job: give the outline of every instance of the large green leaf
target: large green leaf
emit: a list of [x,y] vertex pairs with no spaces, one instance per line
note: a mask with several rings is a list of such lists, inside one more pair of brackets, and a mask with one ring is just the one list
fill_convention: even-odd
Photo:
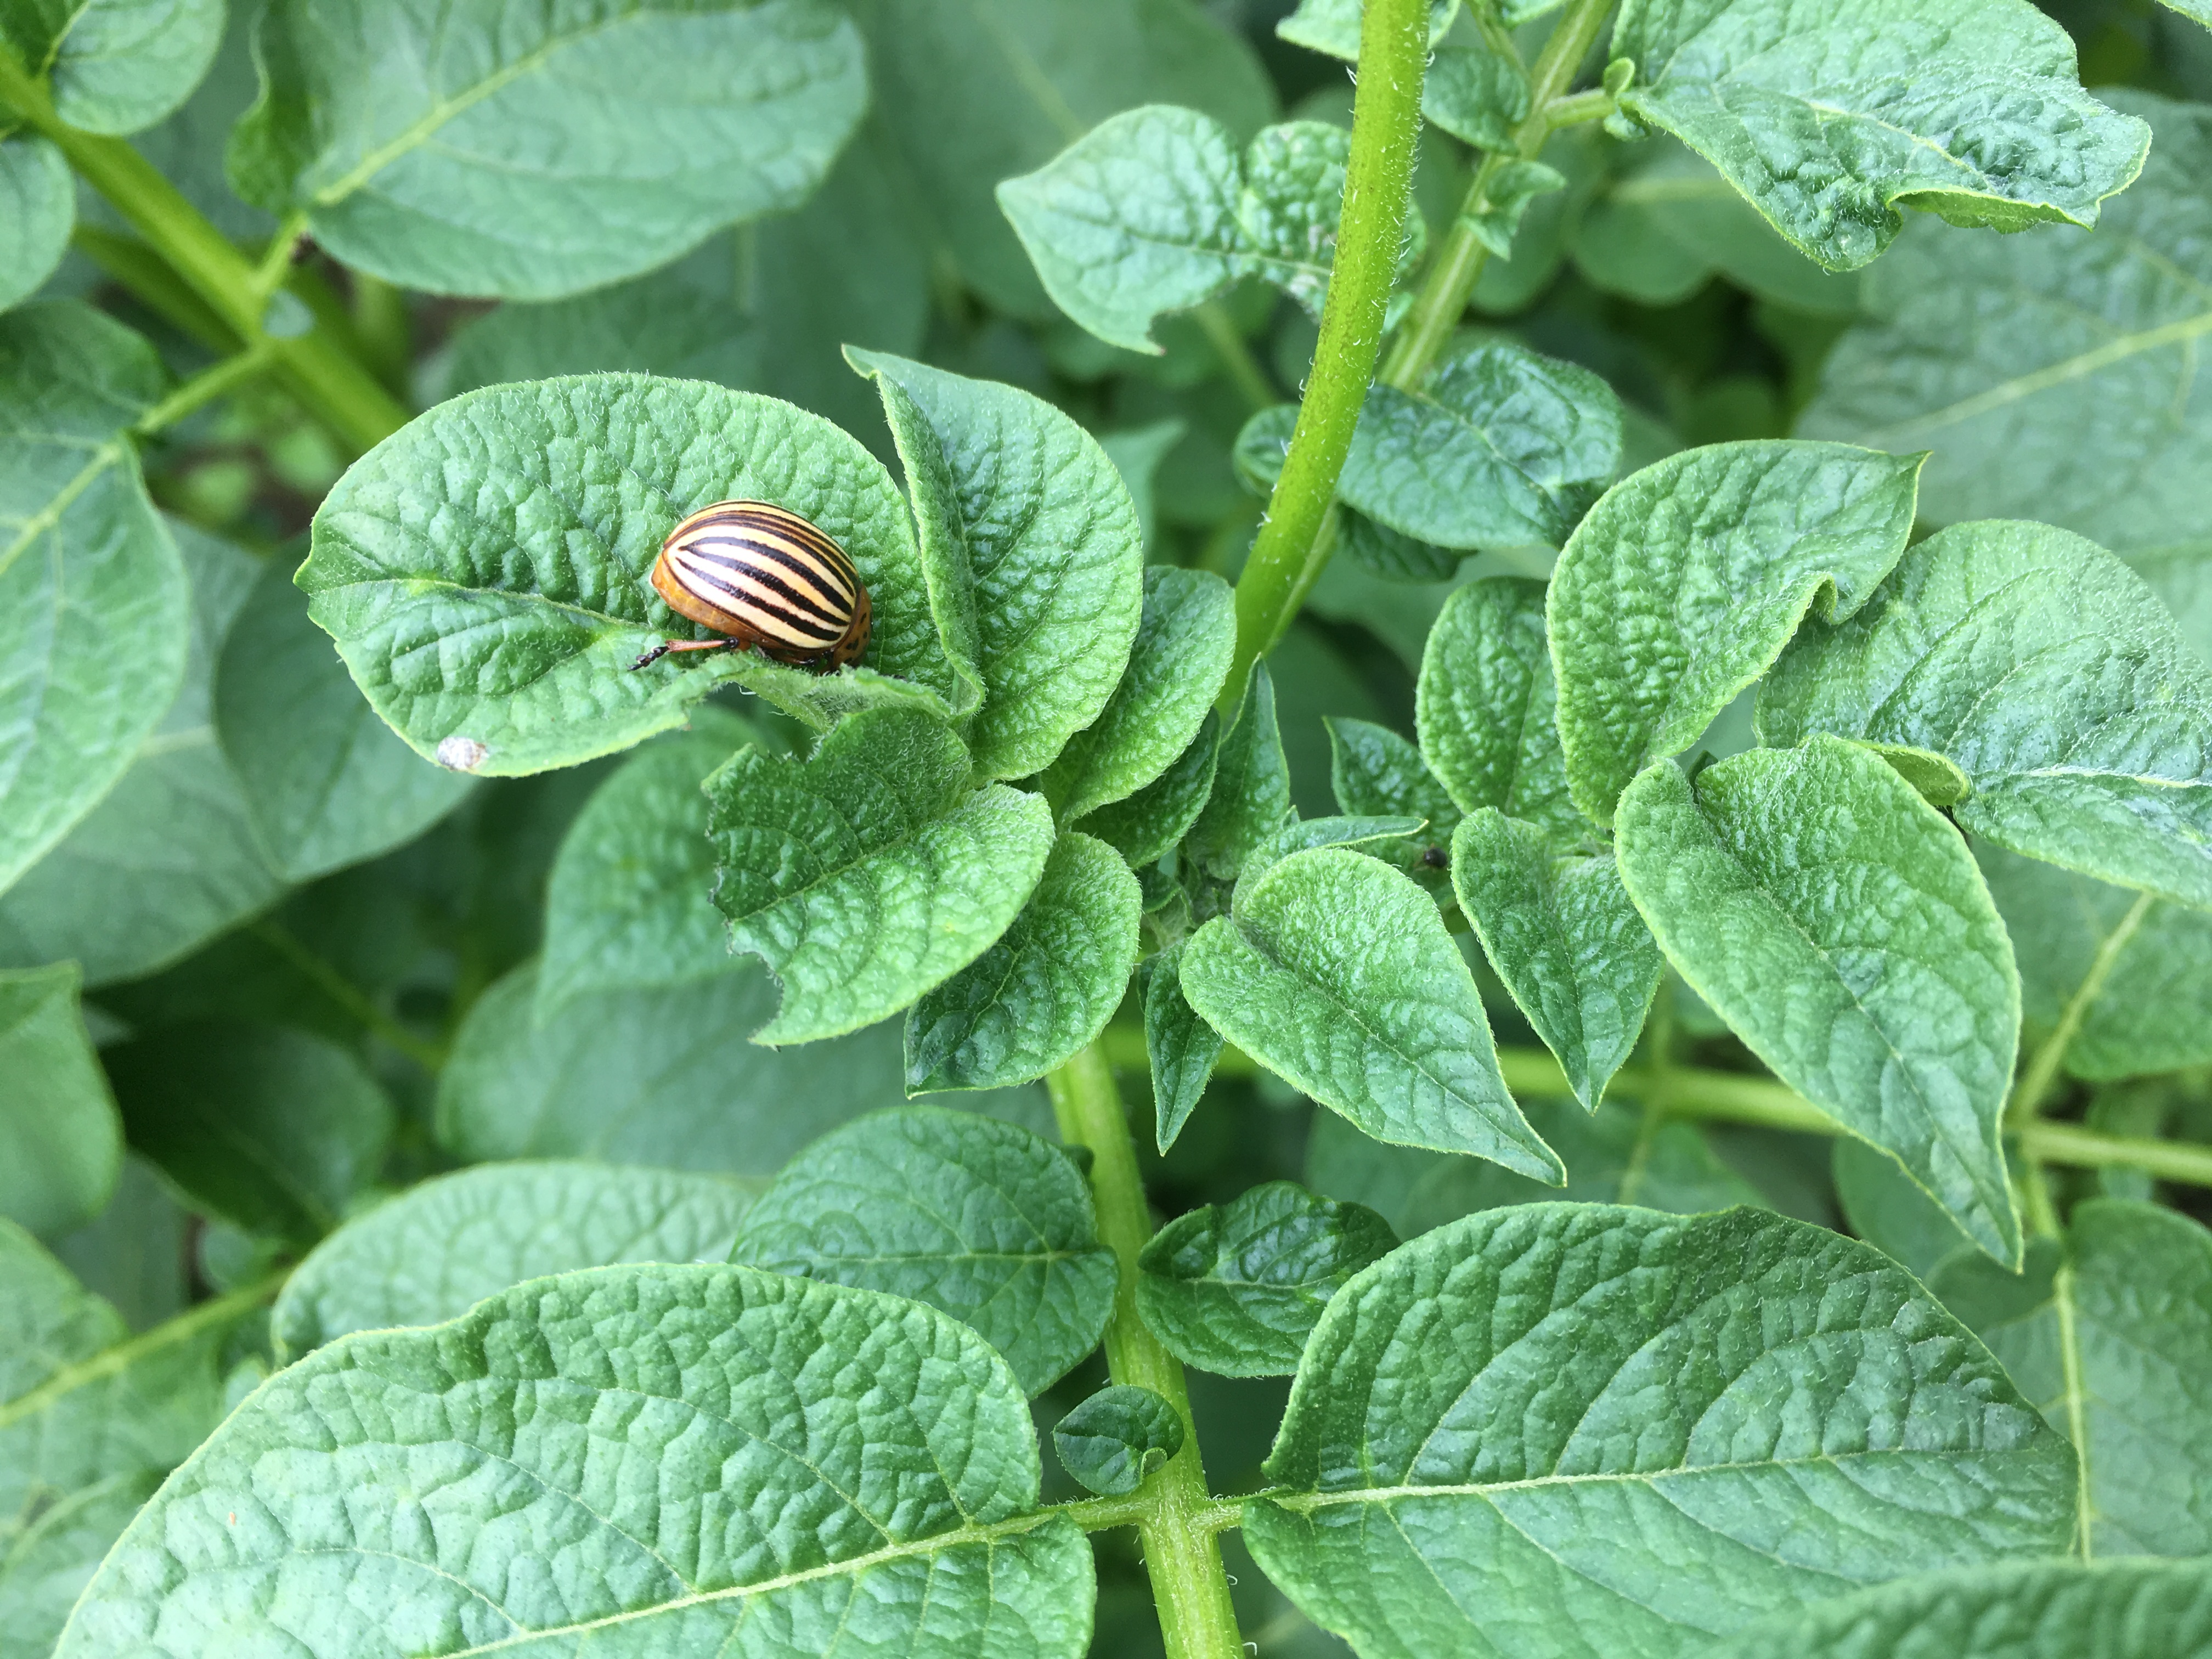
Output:
[[762,1043],[805,1042],[853,1031],[902,1009],[974,961],[1006,931],[1038,883],[1054,842],[1050,811],[1042,799],[997,784],[972,787],[968,752],[946,726],[920,713],[882,708],[848,719],[804,762],[775,758],[749,745],[707,780],[718,906],[731,921],[734,947],[760,956],[785,991],[776,1018],[754,1036]]
[[232,135],[228,168],[239,194],[274,213],[301,213],[316,240],[343,262],[411,288],[441,293],[550,299],[647,270],[687,251],[719,228],[796,205],[821,181],[860,118],[866,98],[860,40],[854,25],[824,0],[702,0],[694,4],[573,0],[513,16],[494,0],[447,6],[426,0],[282,0],[264,12],[256,40],[263,94]]
[[2118,91],[2112,101],[2149,119],[2157,137],[2140,181],[2110,204],[2095,234],[2068,230],[2009,237],[1916,224],[1867,278],[1864,319],[1838,343],[1801,429],[1890,449],[1934,449],[1923,478],[1921,513],[1938,524],[1991,517],[2032,519],[2075,530],[2127,555],[2203,540],[2203,501],[2212,486],[2212,390],[2197,371],[2212,321],[2212,209],[2202,185],[2212,170],[2212,109]]
[[1962,1251],[1935,1271],[1930,1288],[1991,1346],[2024,1394],[2075,1444],[2081,1457],[2085,1549],[2095,1556],[2146,1554],[2202,1557],[2212,1553],[2212,1520],[2203,1499],[2212,1479],[2212,1234],[2195,1220],[2156,1206],[2129,1200],[2097,1199],[2076,1206],[2063,1247],[2038,1244],[2022,1276],[2008,1275]]
[[1086,835],[1066,830],[1055,840],[1034,891],[1003,935],[972,963],[920,998],[906,1018],[907,1085],[910,1093],[1003,1086],[1033,1080],[1060,1064],[1096,1037],[1121,1002],[1139,955],[1141,899],[1136,879],[1114,848]]
[[[189,594],[188,609],[146,625],[186,647],[183,683],[112,789],[0,900],[0,963],[25,967],[70,957],[80,962],[90,986],[136,977],[166,966],[275,902],[283,891],[236,774],[218,744],[212,704],[213,678],[228,630],[259,574],[254,560],[240,548],[176,520],[161,538],[180,556]],[[118,672],[112,640],[102,647],[98,672],[104,682],[130,691],[132,677]]]
[[258,1645],[337,1656],[521,1646],[793,1659],[842,1644],[921,1659],[1078,1656],[1088,1642],[1093,1589],[1088,1548],[1071,1522],[1036,1513],[1040,1464],[1025,1404],[1004,1364],[981,1340],[934,1310],[881,1295],[722,1266],[628,1265],[533,1281],[430,1331],[364,1332],[327,1346],[265,1383],[146,1508],[88,1589],[58,1651],[69,1659],[156,1645],[177,1659],[211,1659]]
[[1687,750],[1729,702],[1765,672],[1809,612],[1836,621],[1856,614],[1902,555],[1912,522],[1918,457],[1903,459],[1838,445],[1757,440],[1686,451],[1642,470],[1607,492],[1574,532],[1553,576],[1547,604],[1550,647],[1558,677],[1558,723],[1574,804],[1598,822],[1610,823],[1620,793],[1649,762]]
[[1286,857],[1237,890],[1234,915],[1212,919],[1188,943],[1180,967],[1182,994],[1212,1027],[1304,1092],[1381,1140],[1475,1154],[1541,1179],[1559,1180],[1563,1166],[1521,1116],[1499,1073],[1491,1031],[1472,975],[1429,897],[1407,877],[1358,851],[1324,846]]
[[909,479],[933,608],[944,639],[977,676],[982,701],[965,733],[979,777],[1023,778],[1050,764],[1073,733],[1093,724],[1115,693],[1139,626],[1144,592],[1142,538],[1127,489],[1105,451],[1073,420],[1032,394],[996,382],[970,380],[902,358],[854,350],[854,366],[876,380]]
[[[883,466],[838,428],[773,399],[695,382],[605,374],[487,388],[452,400],[416,419],[355,464],[317,511],[311,556],[297,578],[373,706],[420,753],[457,769],[495,775],[533,772],[615,751],[682,722],[685,709],[723,680],[734,679],[824,729],[837,711],[884,696],[925,699],[951,690],[903,501]],[[769,500],[811,520],[846,548],[869,591],[874,623],[862,670],[818,677],[744,653],[672,658],[631,672],[638,654],[665,637],[714,637],[670,612],[647,582],[662,540],[686,514],[725,497]]]
[[2163,605],[2122,562],[2074,533],[2042,526],[1991,522],[1955,526],[1917,545],[1855,617],[1806,629],[1760,690],[1757,724],[1765,741],[1788,744],[1811,732],[1830,732],[1942,757],[1964,771],[1972,791],[1952,809],[1960,827],[2018,853],[2197,906],[2212,907],[2212,670],[2188,647]]
[[[159,360],[143,338],[83,305],[64,302],[30,307],[0,319],[0,890],[12,883],[114,786],[175,695],[184,672],[186,633],[177,623],[187,603],[185,579],[174,546],[147,498],[126,428],[155,401],[163,377]],[[128,673],[115,642],[128,639]]]
[[1476,1216],[1406,1245],[1340,1291],[1310,1340],[1267,1474],[1283,1490],[1247,1505],[1245,1536],[1264,1570],[1316,1621],[1346,1636],[1364,1659],[1472,1652],[1517,1659],[1608,1651],[1692,1656],[1759,1616],[1917,1571],[2055,1552],[2072,1525],[2073,1459],[1984,1348],[1909,1276],[1870,1248],[1771,1212],[1741,1210],[1682,1220],[1634,1208],[1541,1203]]
[[1074,1162],[1042,1138],[1018,1126],[930,1107],[908,1107],[868,1115],[823,1136],[794,1158],[745,1218],[731,1259],[758,1267],[908,1297],[941,1310],[979,1333],[1003,1355],[1025,1395],[1038,1395],[1096,1346],[1113,1307],[1117,1275],[1113,1253],[1099,1243],[1090,1188]]
[[2004,927],[1972,857],[1951,826],[1881,760],[1837,738],[1815,737],[1796,750],[1754,750],[1705,770],[1692,781],[1669,763],[1652,765],[1621,799],[1620,873],[1638,908],[1681,976],[1779,1076],[1852,1133],[1895,1157],[1986,1251],[2017,1266],[2021,1240],[1999,1133],[2021,1022],[2019,982]]
[[100,1213],[114,1191],[122,1158],[122,1127],[114,1102],[91,1044],[77,1000],[82,976],[75,963],[64,963],[26,971],[0,973],[0,1215],[33,1232],[50,1235],[86,1223]]
[[433,1178],[348,1223],[318,1245],[290,1275],[270,1315],[270,1334],[280,1355],[293,1358],[353,1331],[437,1324],[524,1281],[577,1269],[628,1262],[717,1261],[725,1258],[760,1184],[709,1176],[589,1163],[548,1161],[495,1164]]
[[471,781],[424,763],[380,720],[346,672],[327,635],[314,626],[283,561],[272,561],[248,594],[225,639],[216,678],[213,712],[223,755],[238,777],[249,812],[279,874],[300,882],[369,858],[413,839],[460,801]]
[[1809,1610],[1764,1621],[1736,1640],[1713,1650],[1717,1659],[2202,1659],[2212,1651],[2212,1573],[2202,1564],[2050,1562],[2002,1565],[1928,1574],[1823,1601]]
[[15,0],[0,11],[0,49],[11,45],[22,64],[46,75],[57,115],[70,126],[100,134],[125,135],[157,122],[183,103],[208,70],[223,34],[224,0],[75,0],[63,5],[40,0]]
[[74,185],[67,163],[58,147],[42,136],[16,132],[0,138],[0,221],[12,227],[9,243],[0,250],[0,311],[13,306],[36,291],[52,272],[66,252],[75,218]]
[[548,1021],[568,1000],[583,994],[680,985],[742,969],[745,960],[731,951],[727,924],[712,900],[714,862],[703,782],[740,744],[760,738],[752,725],[717,707],[695,709],[689,730],[659,739],[628,762],[594,793],[563,837],[547,884],[544,945],[536,979],[539,1015]]
[[1903,205],[1929,210],[1955,223],[2017,231],[2042,221],[2094,224],[2101,200],[2130,184],[2141,167],[2150,137],[2141,122],[2105,108],[2080,88],[2072,41],[2062,26],[2021,0],[1842,0],[1802,10],[1780,0],[1629,0],[1613,31],[1612,55],[1633,60],[1637,75],[1620,102],[1636,118],[1676,135],[1716,165],[1796,246],[1832,270],[1853,269],[1875,258],[1898,232]]

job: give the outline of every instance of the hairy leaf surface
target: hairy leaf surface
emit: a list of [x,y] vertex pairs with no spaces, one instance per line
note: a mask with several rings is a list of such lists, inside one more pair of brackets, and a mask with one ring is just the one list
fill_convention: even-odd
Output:
[[1255,851],[1278,831],[1292,814],[1289,773],[1279,732],[1273,677],[1264,661],[1255,664],[1239,704],[1237,718],[1220,742],[1212,769],[1211,794],[1183,841],[1182,854],[1198,869],[1223,881],[1233,878]]
[[1417,725],[1423,757],[1463,813],[1490,807],[1536,825],[1564,845],[1583,841],[1591,831],[1570,797],[1557,720],[1556,686],[1547,637],[1545,583],[1526,578],[1499,576],[1471,582],[1448,598],[1425,647],[1417,689]]

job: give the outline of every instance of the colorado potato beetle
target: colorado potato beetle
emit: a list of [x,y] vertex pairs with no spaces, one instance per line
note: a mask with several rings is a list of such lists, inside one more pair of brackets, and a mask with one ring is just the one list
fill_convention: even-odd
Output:
[[633,667],[641,669],[670,652],[751,648],[775,660],[826,672],[857,659],[866,647],[871,629],[870,599],[849,556],[834,539],[804,517],[766,501],[734,499],[718,502],[687,516],[665,538],[651,574],[651,584],[673,611],[726,637],[710,641],[667,641],[642,655]]

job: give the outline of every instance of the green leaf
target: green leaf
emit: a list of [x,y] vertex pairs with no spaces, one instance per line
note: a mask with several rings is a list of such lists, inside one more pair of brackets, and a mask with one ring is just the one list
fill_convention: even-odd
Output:
[[[734,679],[823,730],[843,710],[890,697],[942,707],[954,683],[938,640],[904,504],[882,465],[840,429],[779,401],[702,384],[605,374],[485,388],[425,413],[354,465],[317,511],[311,556],[296,578],[372,705],[422,756],[485,776],[531,773],[617,751],[684,721],[685,710],[722,681]],[[662,661],[633,673],[635,658],[665,637],[714,637],[670,612],[647,582],[662,540],[687,514],[726,497],[769,500],[814,521],[851,556],[871,595],[873,625],[862,669],[819,677],[739,652]]]
[[1873,260],[1898,233],[1903,205],[1928,210],[1954,223],[2015,231],[2044,221],[2094,225],[2100,202],[2134,180],[2150,137],[2141,122],[2105,108],[2080,88],[2072,41],[2062,27],[2021,0],[1937,0],[1902,10],[1880,0],[1847,0],[1802,14],[1775,0],[1630,0],[1613,32],[1612,56],[1635,60],[1637,80],[1620,95],[1620,107],[1640,121],[1673,133],[1713,163],[1789,240],[1829,270],[1847,270]]
[[1145,568],[1141,619],[1121,678],[1098,718],[1071,736],[1057,758],[1038,780],[1038,786],[1066,822],[1074,823],[1100,807],[1127,799],[1158,779],[1188,749],[1226,678],[1234,643],[1235,623],[1231,591],[1219,575],[1157,564]]
[[280,1358],[295,1358],[354,1331],[438,1324],[524,1281],[582,1268],[635,1262],[683,1262],[725,1260],[760,1185],[709,1176],[574,1162],[500,1164],[435,1177],[348,1223],[313,1249],[289,1277],[270,1314],[270,1332]]
[[216,1358],[223,1340],[263,1292],[216,1298],[132,1338],[113,1306],[85,1291],[64,1267],[15,1224],[0,1218],[0,1326],[9,1336],[0,1358],[0,1611],[10,1658],[45,1659],[82,1588],[139,1505],[219,1422],[224,1408]]
[[694,710],[690,730],[657,740],[624,764],[595,792],[564,835],[546,887],[544,946],[536,980],[538,1018],[547,1023],[568,1000],[586,994],[678,986],[740,970],[746,963],[730,948],[727,924],[712,899],[714,861],[703,781],[740,745],[761,736],[752,724],[709,704]]
[[1022,778],[1050,764],[1072,734],[1097,720],[1120,681],[1139,623],[1144,592],[1142,540],[1129,495],[1105,451],[1073,420],[1032,394],[994,381],[975,380],[884,354],[852,351],[847,355],[859,372],[875,380],[908,475],[937,624],[957,660],[974,666],[983,699],[965,733],[979,777]]
[[[9,665],[0,676],[0,891],[22,875],[114,786],[175,695],[185,669],[185,632],[175,624],[188,601],[178,552],[147,497],[126,429],[155,401],[165,377],[151,346],[131,331],[77,302],[30,306],[0,319],[0,406],[8,428],[0,436],[0,661]],[[131,640],[129,673],[118,673],[117,639]]]
[[1137,881],[1114,848],[1080,832],[1065,831],[1055,841],[1034,890],[1006,932],[973,962],[921,998],[906,1017],[906,1082],[908,1093],[1006,1086],[1039,1079],[1096,1038],[1122,1000],[1139,954],[1141,900]]
[[[535,1022],[536,969],[525,966],[496,983],[471,1008],[439,1083],[437,1140],[461,1160],[573,1158],[748,1176],[773,1176],[802,1145],[859,1113],[902,1099],[900,1027],[892,1021],[824,1043],[774,1049],[747,1040],[771,1015],[778,995],[773,981],[748,960],[738,971],[678,985],[580,994],[543,1027]],[[1051,1121],[1036,1090],[962,1096],[960,1106],[1043,1125]]]
[[1113,846],[1133,868],[1142,869],[1157,862],[1189,832],[1212,799],[1218,768],[1219,724],[1218,715],[1209,708],[1188,746],[1158,777],[1127,799],[1091,811],[1083,820],[1084,831]]
[[[176,520],[168,522],[162,540],[181,561],[189,595],[178,595],[179,610],[146,625],[158,637],[186,647],[182,684],[113,789],[0,900],[0,963],[21,968],[73,957],[93,987],[139,976],[167,965],[275,902],[284,890],[253,823],[243,790],[218,742],[211,703],[214,672],[229,629],[259,574],[255,561],[240,548]],[[103,638],[97,672],[108,684],[132,693],[133,675],[118,672],[111,617],[97,618]]]
[[1523,1120],[1499,1074],[1491,1032],[1473,978],[1428,896],[1405,876],[1350,849],[1322,847],[1283,860],[1237,894],[1234,915],[1209,921],[1188,944],[1181,966],[1182,987],[1193,1008],[1215,1030],[1297,1087],[1380,1140],[1474,1153],[1540,1178],[1559,1179],[1560,1164]]
[[1180,972],[1185,944],[1180,942],[1145,959],[1138,969],[1138,994],[1141,1000],[1148,1066],[1155,1105],[1156,1146],[1164,1156],[1178,1137],[1205,1091],[1223,1045],[1220,1036],[1196,1014],[1182,994]]
[[1038,1395],[1097,1346],[1114,1302],[1117,1273],[1113,1253],[1099,1243],[1090,1188],[1073,1161],[1040,1136],[1014,1125],[936,1108],[908,1107],[870,1115],[824,1136],[795,1157],[746,1216],[731,1259],[750,1266],[911,1297],[941,1310],[980,1334],[1000,1352],[1027,1395]]
[[2049,1562],[1986,1566],[1921,1576],[1829,1600],[1799,1613],[1775,1616],[1714,1653],[1724,1659],[1855,1659],[1876,1653],[1892,1659],[2160,1659],[2212,1651],[2212,1608],[2203,1564]]
[[1471,582],[1448,598],[1424,649],[1417,689],[1417,727],[1425,763],[1463,813],[1490,807],[1536,825],[1564,846],[1588,840],[1591,830],[1570,800],[1556,716],[1557,697],[1545,623],[1546,584],[1528,578],[1498,576]]
[[309,619],[307,603],[281,562],[271,562],[247,596],[225,638],[214,690],[214,714],[223,754],[239,779],[249,812],[279,874],[300,882],[354,864],[411,841],[461,800],[472,781],[425,763],[380,721],[352,682],[328,639]]
[[[1055,304],[1097,337],[1129,350],[1158,355],[1152,326],[1161,314],[1187,311],[1218,296],[1241,278],[1257,277],[1285,290],[1317,319],[1326,295],[1350,148],[1348,131],[1322,122],[1295,121],[1264,129],[1240,155],[1230,130],[1201,111],[1152,104],[1114,117],[1088,131],[1044,167],[998,185],[999,200]],[[1409,270],[1425,245],[1425,224],[1409,204],[1401,268]]]
[[1931,448],[1920,511],[1936,525],[1994,517],[2036,520],[2074,530],[2124,554],[2147,552],[2203,539],[2205,482],[2212,474],[2212,395],[2194,372],[2212,329],[2212,243],[2204,236],[2203,180],[2212,172],[2212,110],[2113,88],[2112,102],[2149,120],[2156,138],[2139,182],[2109,204],[2097,234],[1959,234],[1935,223],[1913,225],[1866,282],[1862,320],[1839,340],[1800,429],[1889,449]]
[[156,1162],[198,1207],[249,1233],[298,1243],[310,1243],[335,1229],[355,1196],[378,1176],[395,1127],[392,1103],[351,1053],[321,1037],[285,1028],[211,1022],[169,1027],[106,1053],[131,1143]]
[[2212,1528],[2201,1498],[2212,1474],[2212,1233],[2188,1217],[2148,1203],[2098,1198],[2076,1206],[2062,1249],[2039,1243],[2022,1277],[2006,1276],[1961,1251],[1936,1269],[1929,1288],[1988,1342],[2022,1390],[2080,1451],[2086,1552],[2098,1557],[2132,1554],[2203,1556],[2212,1553]]
[[2021,963],[2024,1022],[2031,1031],[2052,1032],[2096,971],[2102,975],[2083,1003],[2062,1063],[2073,1076],[2101,1082],[2212,1063],[2212,915],[2159,902],[1984,844],[1976,852]]
[[1123,1385],[1108,1387],[1088,1397],[1060,1419],[1053,1431],[1054,1446],[1064,1468],[1085,1489],[1105,1497],[1133,1493],[1149,1474],[1175,1456],[1181,1449],[1186,1435],[1182,1417],[1164,1397],[1147,1388]]
[[1136,1301],[1142,1318],[1164,1346],[1185,1363],[1225,1376],[1291,1375],[1328,1301],[1351,1277],[1398,1247],[1399,1240],[1382,1218],[1361,1205],[1336,1202],[1288,1182],[1271,1182],[1248,1190],[1225,1206],[1208,1205],[1178,1217],[1153,1236],[1140,1255]]
[[1346,1636],[1363,1659],[1481,1650],[1520,1659],[1602,1651],[1686,1656],[1762,1614],[1923,1570],[2056,1552],[2071,1524],[2073,1460],[1979,1344],[1910,1277],[1870,1248],[1771,1212],[1741,1210],[1679,1220],[1644,1209],[1540,1203],[1470,1218],[1403,1247],[1342,1289],[1310,1337],[1266,1474],[1286,1491],[1247,1505],[1244,1536],[1265,1571],[1316,1623]]
[[1952,810],[1960,829],[2025,855],[2197,906],[2212,906],[2212,670],[2190,649],[2157,598],[2121,562],[2073,533],[2042,526],[1993,522],[1956,526],[1917,545],[1858,614],[1839,626],[1808,628],[1761,689],[1757,724],[1764,742],[1789,744],[1816,730],[1927,750],[1954,761],[1972,781],[1972,793]]
[[1537,827],[1484,807],[1464,819],[1452,840],[1452,886],[1493,968],[1538,1034],[1559,1060],[1578,1101],[1595,1110],[1608,1081],[1634,1048],[1663,966],[1659,949],[1627,896],[1612,853],[1559,854]]
[[1273,682],[1266,663],[1255,663],[1243,694],[1237,719],[1220,743],[1214,763],[1212,793],[1183,840],[1182,854],[1194,868],[1224,880],[1232,879],[1249,857],[1292,816],[1289,774],[1278,726]]
[[[1364,8],[1361,0],[1300,0],[1291,13],[1275,26],[1277,35],[1285,40],[1348,63],[1357,61]],[[1429,0],[1429,34],[1431,51],[1449,35],[1460,13],[1460,0]]]
[[2013,1266],[2020,1261],[2021,1237],[1999,1133],[2020,1024],[2019,983],[2006,931],[1972,857],[1950,825],[1886,764],[1849,744],[1817,736],[1796,750],[1754,750],[1704,770],[1693,781],[1668,763],[1652,765],[1621,799],[1620,874],[1637,908],[1680,975],[1778,1076],[1855,1135],[1897,1158],[1985,1251]]
[[37,291],[65,254],[75,219],[75,191],[69,167],[58,147],[43,137],[19,132],[0,139],[0,221],[12,227],[9,246],[0,252],[0,311],[12,307]]
[[[1143,541],[1148,550],[1157,546],[1158,524],[1154,500],[1156,480],[1161,465],[1190,431],[1189,423],[1179,417],[1171,417],[1133,428],[1098,434],[1098,441],[1113,463],[1130,495],[1136,513]],[[1166,571],[1181,570],[1177,566],[1147,566],[1147,577],[1153,569]]]
[[1850,1137],[1838,1137],[1832,1155],[1832,1178],[1838,1203],[1851,1231],[1900,1263],[1926,1283],[1939,1263],[1971,1243],[1954,1219],[1889,1157]]
[[85,1027],[78,1000],[81,976],[76,963],[64,963],[23,972],[0,972],[0,1216],[36,1233],[52,1235],[90,1221],[103,1210],[115,1189],[122,1158],[122,1128],[117,1109]]
[[207,71],[221,41],[224,22],[223,0],[82,0],[66,5],[23,3],[9,6],[4,33],[20,60],[34,73],[46,72],[57,116],[72,128],[106,135],[126,135],[159,121],[183,103]]
[[[1094,1591],[1088,1549],[1072,1522],[1036,1513],[1040,1464],[1024,1401],[988,1345],[940,1314],[890,1297],[721,1266],[626,1265],[531,1282],[430,1331],[362,1332],[323,1349],[264,1384],[133,1523],[80,1602],[57,1659],[114,1654],[155,1638],[177,1659],[210,1659],[257,1645],[342,1656],[527,1644],[765,1656],[822,1652],[840,1643],[925,1659],[1024,1654],[1073,1659],[1087,1644]],[[275,1466],[294,1473],[274,1485],[256,1474]]]
[[1839,445],[1756,440],[1686,451],[1645,468],[1608,491],[1573,533],[1553,574],[1548,602],[1549,639],[1559,681],[1559,725],[1574,804],[1601,823],[1609,823],[1620,793],[1648,763],[1686,750],[1726,705],[1765,672],[1808,614],[1842,622],[1857,612],[1903,553],[1912,521],[1919,456],[1903,459]]
[[1324,717],[1331,746],[1331,788],[1339,806],[1346,814],[1366,816],[1404,816],[1420,820],[1426,828],[1399,846],[1374,846],[1365,849],[1397,866],[1434,892],[1448,889],[1446,849],[1462,815],[1413,744],[1389,728],[1363,720]]
[[[577,292],[663,265],[725,226],[798,205],[822,179],[859,120],[866,99],[861,44],[855,27],[824,0],[709,0],[697,6],[578,7],[511,18],[481,0],[459,12],[424,3],[282,0],[263,14],[256,40],[263,93],[231,136],[228,169],[239,194],[274,213],[301,213],[318,243],[344,264],[426,292],[545,299]],[[562,111],[556,130],[544,124],[549,107]]]
[[1235,888],[1247,890],[1268,869],[1297,853],[1320,847],[1353,846],[1371,856],[1382,854],[1410,837],[1421,827],[1421,820],[1407,817],[1334,816],[1308,819],[1292,818],[1260,844],[1243,864]]
[[968,753],[947,728],[921,714],[887,709],[866,712],[842,723],[805,762],[775,758],[749,745],[706,781],[717,871],[714,902],[731,921],[734,948],[760,956],[785,988],[778,1016],[754,1036],[762,1043],[805,1042],[851,1031],[902,1009],[974,961],[1008,929],[1038,882],[1054,842],[1050,811],[1042,799],[996,784],[971,788]]

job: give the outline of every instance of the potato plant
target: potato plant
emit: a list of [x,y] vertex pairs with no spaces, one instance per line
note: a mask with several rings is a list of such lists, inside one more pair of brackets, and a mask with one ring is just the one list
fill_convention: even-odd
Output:
[[[2159,1659],[2212,1650],[2212,17],[2199,1],[1854,0],[0,0],[0,1645],[9,1659],[1097,1654]],[[664,539],[718,501],[800,541],[699,555],[684,578],[836,645],[810,657],[655,581]]]

